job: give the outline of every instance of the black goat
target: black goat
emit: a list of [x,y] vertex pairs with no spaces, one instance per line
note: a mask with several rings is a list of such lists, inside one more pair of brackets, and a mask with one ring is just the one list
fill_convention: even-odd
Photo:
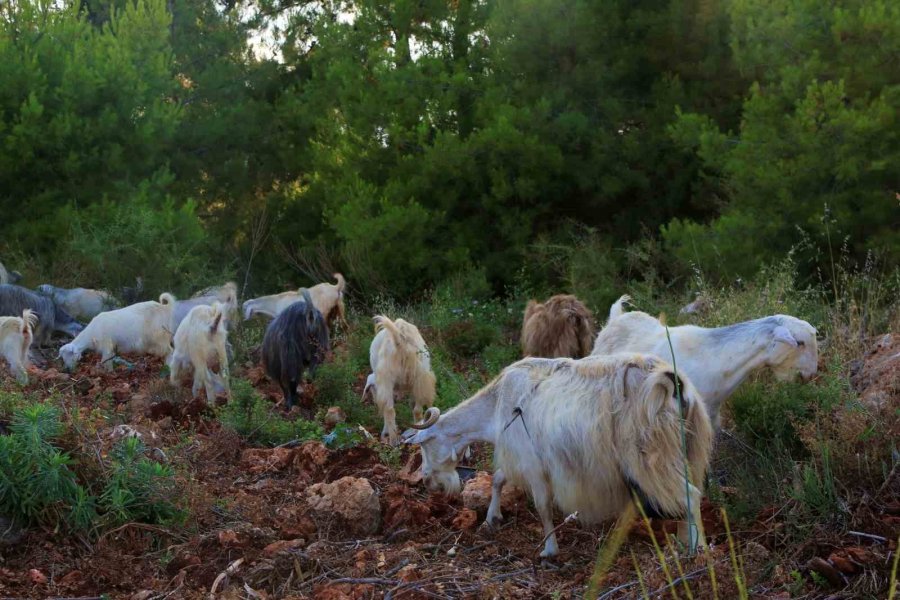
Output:
[[302,382],[304,370],[309,369],[311,375],[315,373],[317,366],[323,361],[330,348],[328,329],[321,313],[313,304],[309,292],[302,289],[303,301],[292,304],[274,319],[267,328],[262,345],[262,361],[267,375],[281,386],[288,410],[294,405],[297,399],[297,386]]
[[84,329],[83,325],[74,320],[70,315],[56,305],[52,299],[40,295],[20,286],[4,284],[0,286],[0,316],[20,316],[25,309],[29,309],[35,312],[39,319],[34,338],[36,345],[43,345],[47,343],[55,330],[74,337]]

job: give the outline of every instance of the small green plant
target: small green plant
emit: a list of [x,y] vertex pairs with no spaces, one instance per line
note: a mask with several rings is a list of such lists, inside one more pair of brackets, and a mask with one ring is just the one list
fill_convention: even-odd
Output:
[[358,370],[347,358],[345,353],[336,354],[333,361],[320,365],[315,374],[314,381],[317,392],[317,403],[323,407],[338,406],[343,410],[349,422],[360,422],[370,424],[377,421],[374,406],[370,405],[363,405],[353,386],[357,379]]
[[788,585],[788,590],[792,598],[801,595],[806,585],[806,581],[801,572],[795,569],[790,572],[790,576],[792,580]]
[[804,446],[799,431],[821,413],[826,412],[843,402],[852,400],[853,396],[839,363],[839,357],[831,356],[827,370],[812,384],[790,382],[758,381],[745,383],[730,401],[732,416],[737,429],[745,439],[762,451],[768,452],[775,440],[795,455],[804,456]]
[[448,325],[440,331],[439,335],[442,343],[449,353],[456,359],[463,359],[472,358],[478,355],[488,346],[498,341],[501,337],[501,329],[495,324],[470,318],[456,321]]
[[500,373],[503,369],[519,359],[521,351],[518,345],[513,344],[495,343],[484,348],[482,355],[485,368],[489,377],[492,377]]
[[290,421],[272,412],[270,404],[259,395],[248,381],[241,379],[233,379],[231,383],[232,400],[219,410],[219,417],[223,425],[233,430],[250,444],[273,446],[294,440],[304,440],[319,439],[323,432],[321,426],[314,422],[301,419]]
[[5,390],[0,389],[0,419],[9,419],[16,410],[26,404],[26,400],[22,392]]
[[817,572],[813,571],[810,571],[810,577],[815,585],[818,587],[826,589],[830,588],[830,584],[826,578]]
[[385,465],[396,471],[400,469],[402,465],[402,452],[400,447],[381,444],[378,449],[379,460]]
[[184,518],[184,514],[172,500],[177,495],[174,473],[171,467],[150,460],[144,456],[145,448],[141,440],[135,437],[121,439],[110,454],[111,462],[107,483],[99,499],[99,506],[104,511],[107,522],[112,526],[132,521],[155,523],[164,523],[177,522]]
[[323,436],[323,441],[328,448],[335,450],[345,449],[357,446],[364,442],[364,438],[357,427],[341,424],[336,427],[330,432]]
[[478,372],[472,369],[462,373],[454,369],[452,361],[440,348],[432,348],[431,357],[432,370],[435,372],[437,397],[434,404],[443,411],[455,406],[467,398],[485,383]]
[[822,449],[821,464],[804,465],[803,471],[799,489],[795,494],[797,500],[801,502],[803,506],[819,519],[832,519],[840,513],[840,503],[834,477],[831,468],[831,452],[826,444]]

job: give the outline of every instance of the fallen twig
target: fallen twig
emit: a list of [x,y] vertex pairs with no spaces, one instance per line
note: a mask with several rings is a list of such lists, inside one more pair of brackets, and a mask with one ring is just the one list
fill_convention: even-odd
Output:
[[244,558],[239,558],[231,563],[227,568],[216,577],[210,589],[209,596],[210,600],[215,600],[215,595],[221,582],[228,576],[234,574],[242,563],[244,562]]
[[848,534],[854,535],[860,537],[871,539],[883,543],[887,543],[887,538],[873,534],[865,533],[864,532],[848,531]]
[[340,578],[338,579],[330,580],[328,584],[359,584],[382,585],[397,585],[401,581],[396,579],[376,578]]
[[897,473],[897,467],[899,463],[895,463],[892,468],[885,480],[879,488],[874,497],[879,498],[884,491],[888,488]]
[[575,511],[566,517],[559,525],[555,527],[548,533],[544,536],[538,545],[535,552],[539,552],[549,537],[556,533],[558,530],[568,523],[578,518],[578,511]]

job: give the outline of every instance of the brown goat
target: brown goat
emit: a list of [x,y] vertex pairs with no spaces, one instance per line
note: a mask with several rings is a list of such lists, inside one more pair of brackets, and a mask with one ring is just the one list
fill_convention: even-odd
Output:
[[581,358],[590,354],[594,338],[593,318],[589,309],[573,295],[555,295],[542,304],[531,299],[525,309],[521,337],[523,356],[554,358],[564,357]]

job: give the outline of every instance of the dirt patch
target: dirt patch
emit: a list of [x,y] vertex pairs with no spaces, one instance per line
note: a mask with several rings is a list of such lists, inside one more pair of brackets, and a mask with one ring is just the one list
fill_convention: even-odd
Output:
[[851,376],[851,381],[854,387],[860,394],[860,400],[871,408],[880,409],[900,406],[900,335],[894,334],[886,334],[876,339],[862,360],[856,362]]

